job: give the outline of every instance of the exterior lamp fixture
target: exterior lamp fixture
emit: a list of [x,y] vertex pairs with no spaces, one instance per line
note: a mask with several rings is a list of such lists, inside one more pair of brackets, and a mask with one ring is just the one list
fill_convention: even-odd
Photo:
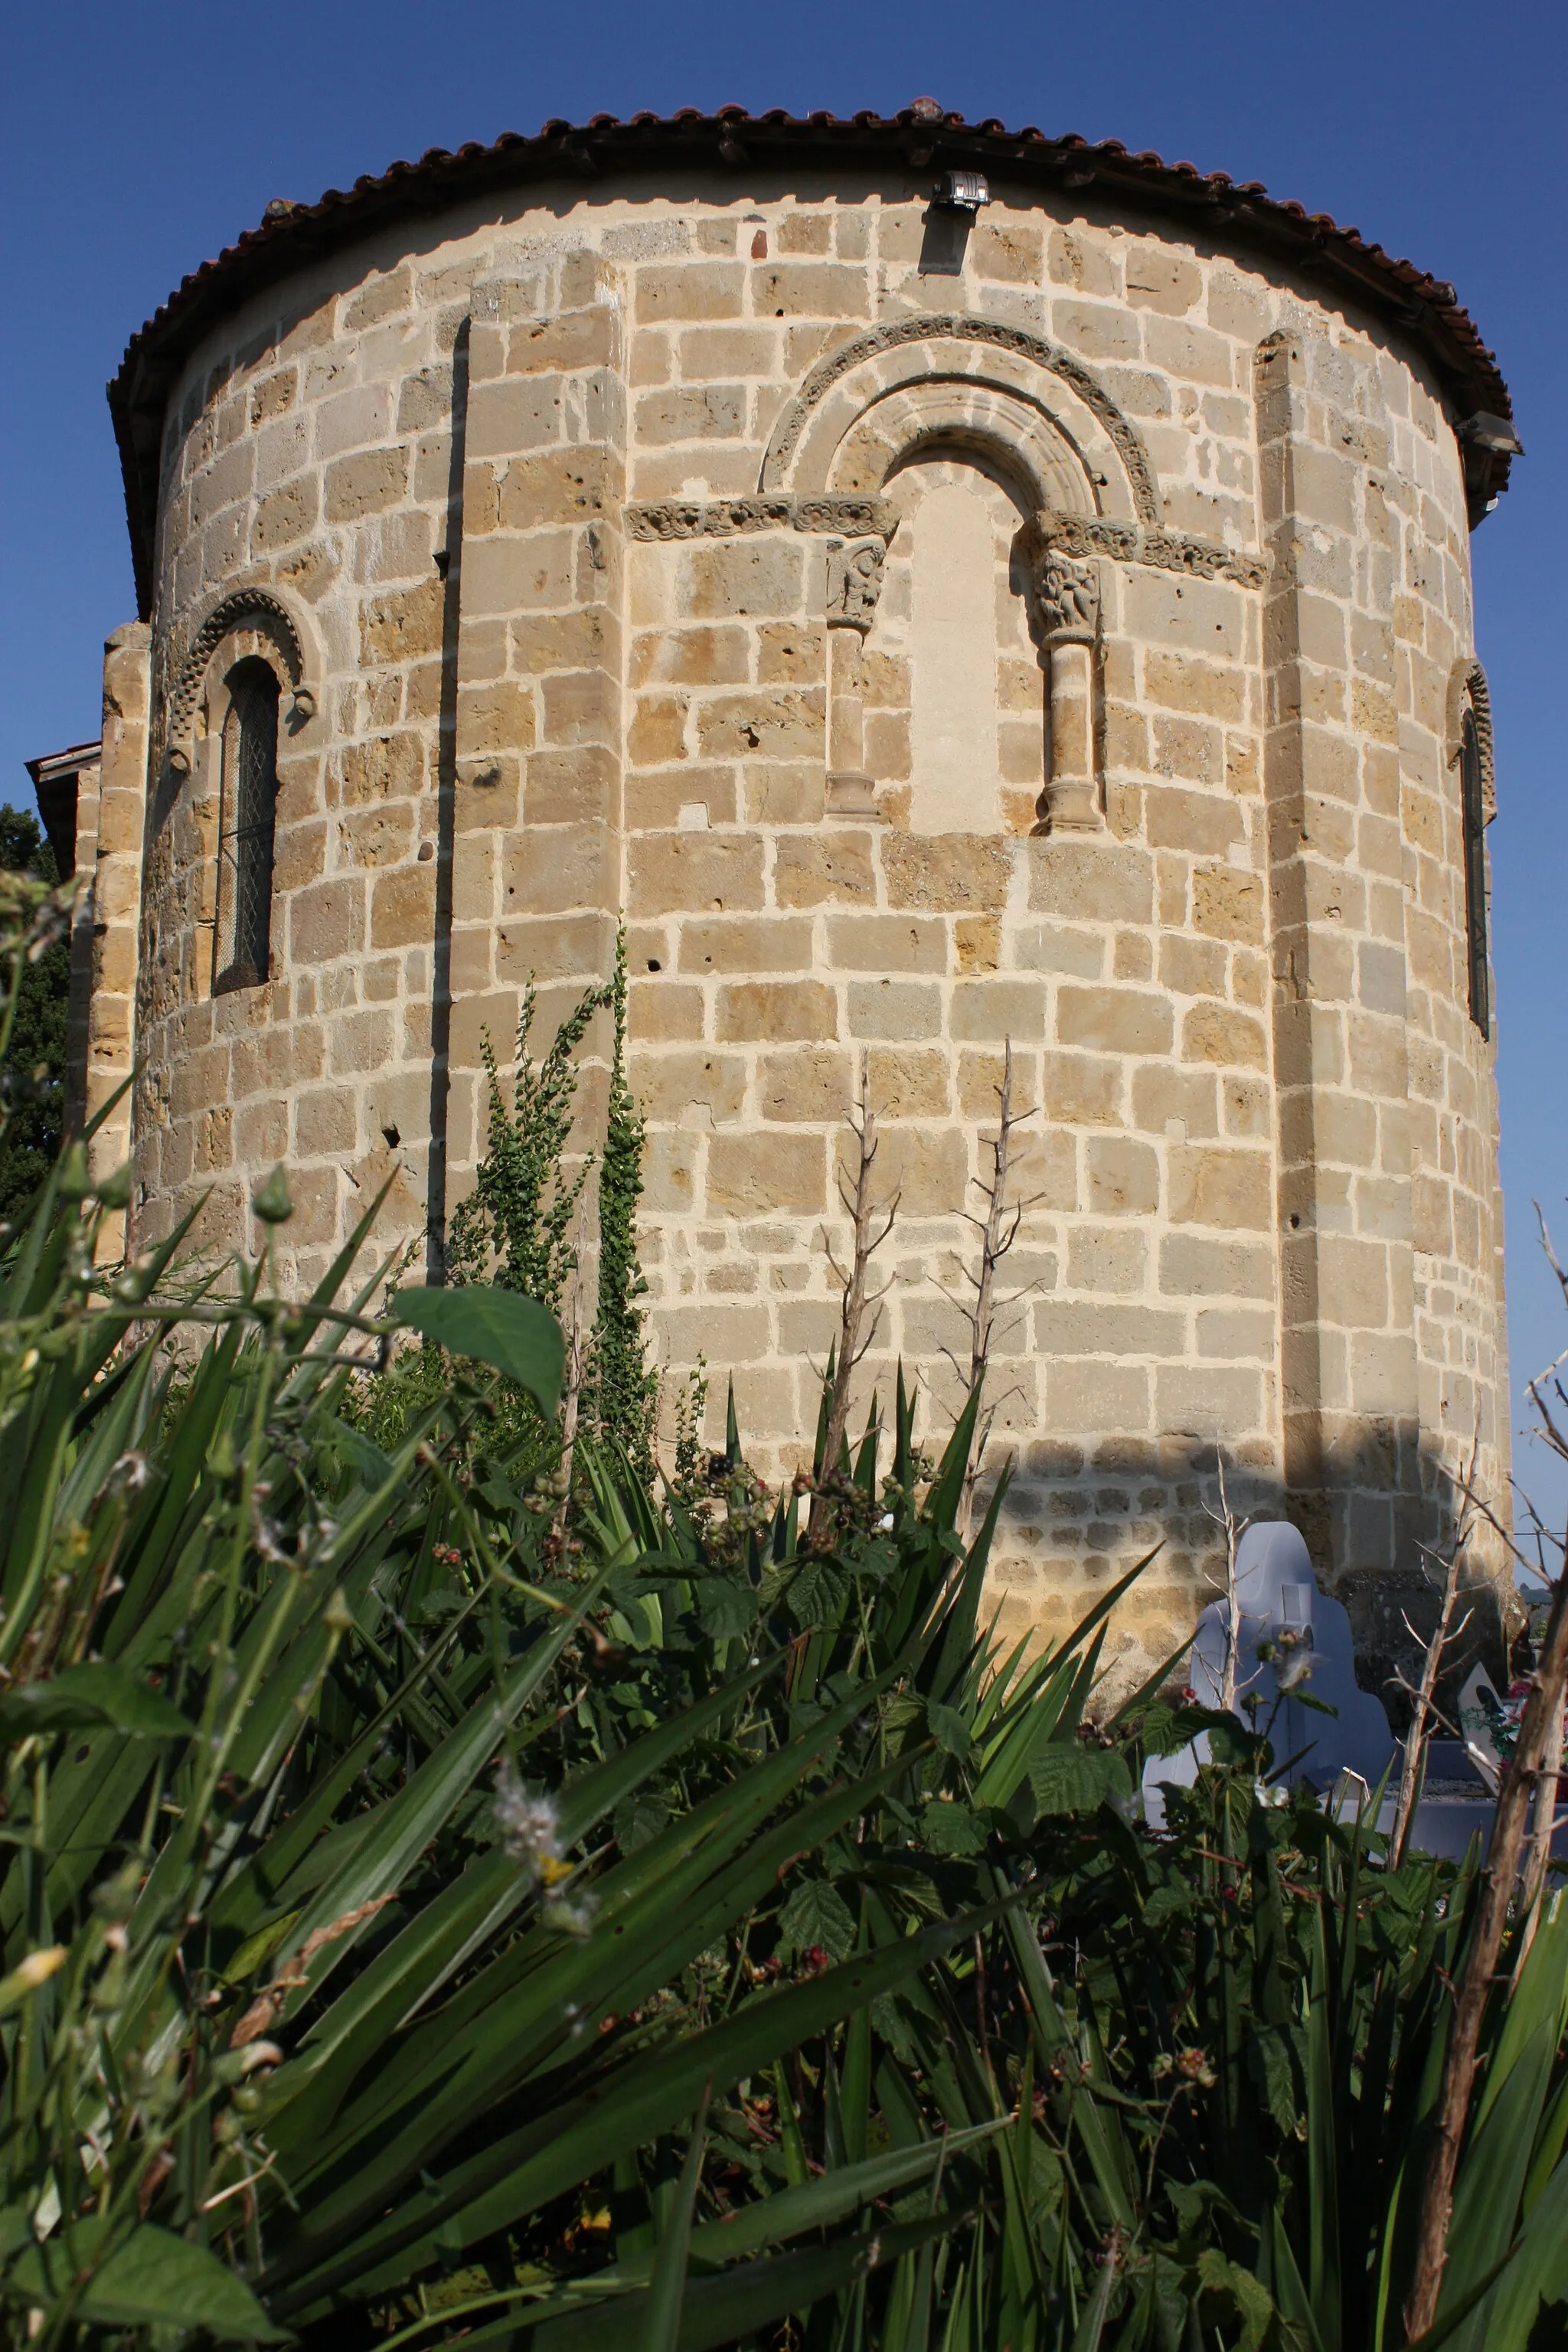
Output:
[[1455,427],[1462,458],[1471,528],[1495,509],[1499,493],[1507,485],[1510,459],[1525,454],[1510,419],[1488,412],[1479,412],[1460,420]]
[[1523,456],[1524,451],[1510,421],[1487,412],[1479,412],[1461,422],[1456,429],[1458,437],[1461,442],[1491,453]]
[[939,175],[932,201],[938,205],[973,215],[992,200],[985,174],[973,171],[950,171]]

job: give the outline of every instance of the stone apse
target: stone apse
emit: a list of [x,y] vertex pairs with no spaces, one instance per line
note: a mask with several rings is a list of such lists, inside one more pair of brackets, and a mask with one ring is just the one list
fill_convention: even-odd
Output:
[[[481,1143],[480,1037],[505,1055],[531,976],[545,1029],[628,940],[633,1087],[648,1123],[641,1236],[654,1352],[677,1379],[701,1356],[765,1471],[793,1468],[810,1442],[845,1234],[834,1178],[862,1058],[883,1129],[878,1180],[900,1202],[868,1395],[902,1358],[939,1436],[967,1343],[958,1307],[1006,1042],[1023,1106],[1013,1190],[1024,1211],[992,1372],[993,1459],[1016,1458],[994,1576],[1005,1625],[1061,1626],[1142,1550],[1164,1548],[1116,1627],[1124,1674],[1175,1647],[1211,1591],[1216,1447],[1247,1501],[1298,1520],[1329,1583],[1370,1590],[1442,1529],[1462,1461],[1503,1508],[1509,1460],[1484,828],[1495,811],[1489,708],[1475,650],[1468,541],[1516,453],[1506,388],[1452,289],[1331,223],[1187,166],[960,120],[922,100],[894,118],[640,118],[430,156],[315,205],[278,204],[135,336],[112,390],[142,608],[109,646],[101,772],[79,801],[78,856],[96,892],[82,1083],[89,1105],[137,1067],[99,1158],[132,1158],[131,1242],[151,1242],[199,1197],[206,1247],[247,1244],[249,1191],[281,1159],[292,1171],[288,1274],[308,1284],[389,1178],[378,1242],[422,1237],[430,1271]],[[595,1029],[580,1100],[591,1142],[607,1042]]]

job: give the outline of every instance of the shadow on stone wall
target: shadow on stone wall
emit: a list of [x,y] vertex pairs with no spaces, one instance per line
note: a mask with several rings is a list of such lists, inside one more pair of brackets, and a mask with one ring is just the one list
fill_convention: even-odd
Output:
[[[1025,1447],[997,1528],[993,1580],[1005,1637],[1034,1628],[1052,1638],[1064,1633],[1143,1554],[1159,1548],[1153,1561],[1116,1614],[1105,1660],[1115,1687],[1132,1687],[1174,1652],[1204,1607],[1225,1589],[1225,1543],[1215,1444],[1171,1436],[1158,1444],[1104,1442],[1070,1463],[1074,1450],[1058,1443]],[[1335,1448],[1333,1486],[1298,1490],[1274,1474],[1226,1460],[1226,1494],[1237,1518],[1288,1521],[1301,1530],[1321,1590],[1343,1604],[1351,1619],[1358,1684],[1382,1699],[1396,1733],[1409,1719],[1404,1684],[1415,1684],[1440,1611],[1445,1560],[1462,1506],[1452,1468],[1434,1448],[1411,1449],[1403,1466],[1419,1475],[1403,1493],[1380,1486],[1399,1453],[1374,1432],[1361,1444]],[[1468,1547],[1454,1622],[1463,1629],[1450,1642],[1437,1701],[1451,1716],[1458,1686],[1479,1660],[1500,1688],[1507,1686],[1510,1648],[1523,1624],[1502,1542],[1482,1526]],[[1360,1526],[1380,1542],[1377,1551],[1340,1549],[1346,1532]],[[1185,1664],[1177,1662],[1171,1680],[1185,1681]],[[1359,1500],[1384,1507],[1360,1512],[1349,1507]]]
[[451,977],[460,564],[469,372],[470,322],[466,317],[458,327],[452,357],[451,436],[445,524],[446,547],[437,557],[444,583],[441,635],[441,672],[437,752],[437,827],[431,1010],[429,1144],[426,1183],[426,1281],[437,1283],[444,1277],[447,1210],[447,1183],[450,1077]]

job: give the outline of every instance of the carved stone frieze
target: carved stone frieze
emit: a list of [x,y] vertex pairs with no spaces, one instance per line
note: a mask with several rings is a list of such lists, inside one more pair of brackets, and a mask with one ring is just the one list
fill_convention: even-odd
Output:
[[1045,511],[1037,519],[1039,530],[1048,545],[1079,561],[1103,554],[1125,562],[1205,579],[1225,578],[1252,589],[1261,587],[1268,574],[1267,560],[1166,528],[1150,529],[1107,518]]
[[831,542],[827,553],[826,621],[829,626],[849,627],[864,634],[871,628],[883,581],[886,553],[885,541],[874,534],[844,543]]
[[876,536],[886,545],[896,530],[899,514],[892,501],[878,496],[795,496],[788,494],[761,494],[710,500],[681,499],[628,505],[625,514],[627,537],[641,541],[683,541],[710,536],[728,536],[777,529],[860,537]]

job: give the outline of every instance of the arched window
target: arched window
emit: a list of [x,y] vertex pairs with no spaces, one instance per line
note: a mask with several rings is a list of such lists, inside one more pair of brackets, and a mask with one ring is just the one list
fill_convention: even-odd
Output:
[[1470,1018],[1484,1037],[1489,1037],[1489,981],[1488,953],[1487,882],[1485,839],[1486,814],[1483,759],[1479,729],[1474,705],[1467,699],[1461,717],[1459,769],[1461,791]]
[[247,658],[228,677],[229,705],[223,729],[215,991],[259,985],[268,979],[269,965],[279,689],[276,675],[265,661]]

